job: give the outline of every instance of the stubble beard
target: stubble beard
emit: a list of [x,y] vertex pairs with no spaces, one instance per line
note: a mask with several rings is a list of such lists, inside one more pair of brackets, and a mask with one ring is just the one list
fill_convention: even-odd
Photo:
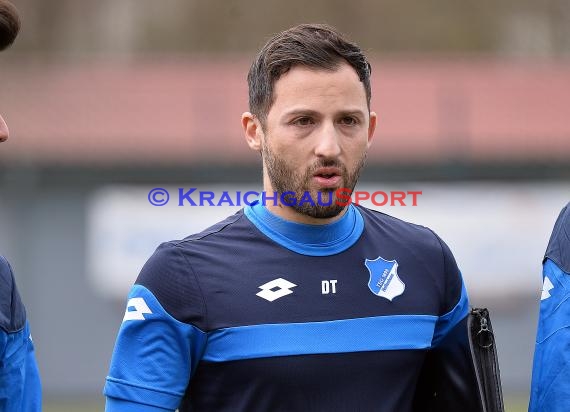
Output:
[[[301,175],[295,170],[289,167],[285,161],[274,154],[267,144],[263,144],[261,152],[264,163],[273,188],[281,199],[282,193],[291,192],[295,194],[285,197],[292,206],[286,205],[299,213],[316,219],[326,219],[338,216],[345,208],[346,200],[342,199],[339,205],[336,190],[340,188],[349,189],[352,194],[366,160],[365,152],[352,170],[348,171],[345,165],[334,159],[327,160],[323,159],[316,162],[312,165]],[[341,171],[342,185],[338,188],[334,188],[321,190],[311,187],[313,176],[316,170],[324,167],[335,167]],[[312,202],[301,201],[306,193],[310,194]]]

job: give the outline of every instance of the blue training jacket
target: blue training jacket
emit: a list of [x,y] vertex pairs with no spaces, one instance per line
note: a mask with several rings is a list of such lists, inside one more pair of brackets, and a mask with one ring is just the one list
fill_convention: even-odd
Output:
[[561,212],[555,224],[543,262],[543,285],[532,376],[531,393],[529,412],[566,412],[570,410],[570,202]]
[[432,231],[362,207],[351,206],[339,220],[326,225],[308,225],[282,220],[257,202],[200,233],[161,245],[143,268],[130,293],[105,386],[106,412],[150,412],[249,411],[288,412],[293,411],[482,412],[467,336],[468,297],[457,265],[448,246]]
[[32,412],[41,411],[41,388],[38,368],[36,363],[29,325],[26,319],[25,310],[16,287],[11,267],[5,258],[0,255],[0,412]]

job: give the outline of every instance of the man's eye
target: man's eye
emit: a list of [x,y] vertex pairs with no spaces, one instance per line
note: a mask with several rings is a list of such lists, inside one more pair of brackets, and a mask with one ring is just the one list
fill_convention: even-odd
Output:
[[292,122],[292,123],[299,126],[306,126],[310,125],[314,123],[311,117],[301,117],[296,119]]
[[341,123],[345,125],[355,125],[359,122],[354,117],[346,116],[348,117],[344,117],[341,119]]

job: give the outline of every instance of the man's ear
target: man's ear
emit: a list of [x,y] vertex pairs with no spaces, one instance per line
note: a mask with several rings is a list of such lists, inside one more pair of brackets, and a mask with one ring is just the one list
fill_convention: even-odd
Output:
[[246,112],[242,114],[241,120],[243,129],[246,140],[250,148],[255,151],[261,151],[262,143],[262,139],[264,135],[263,130],[261,124],[259,120],[256,116],[249,112]]
[[367,143],[368,148],[371,146],[374,135],[374,133],[376,128],[378,117],[377,119],[377,114],[374,112],[370,112],[369,126],[368,129],[368,145]]

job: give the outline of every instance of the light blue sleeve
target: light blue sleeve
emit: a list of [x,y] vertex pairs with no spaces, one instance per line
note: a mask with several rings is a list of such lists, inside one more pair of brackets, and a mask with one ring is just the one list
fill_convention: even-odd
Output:
[[539,318],[533,366],[529,412],[567,412],[570,407],[570,275],[562,270],[548,258],[543,265],[543,289],[541,298]]
[[108,397],[106,401],[106,405],[105,412],[113,412],[117,411],[124,412],[173,412],[173,409],[166,409],[158,407],[148,405],[144,405],[136,402],[127,401],[115,398]]
[[110,366],[110,371],[105,384],[104,393],[107,398],[106,412],[155,411],[174,411],[179,405],[189,383],[190,378],[203,353],[206,341],[206,334],[194,326],[178,321],[167,313],[155,296],[146,288],[140,285],[135,285],[130,292],[124,319],[120,328]]
[[[432,347],[437,347],[454,328],[468,315],[469,307],[469,302],[467,292],[464,284],[461,278],[461,294],[456,304],[453,309],[444,315],[439,317],[436,324],[432,341]],[[464,333],[467,333],[466,329]]]
[[38,369],[34,353],[34,347],[31,338],[29,325],[27,321],[22,330],[10,334],[0,329],[0,348],[1,352],[0,367],[0,411],[5,412],[36,412],[41,411],[41,387]]

